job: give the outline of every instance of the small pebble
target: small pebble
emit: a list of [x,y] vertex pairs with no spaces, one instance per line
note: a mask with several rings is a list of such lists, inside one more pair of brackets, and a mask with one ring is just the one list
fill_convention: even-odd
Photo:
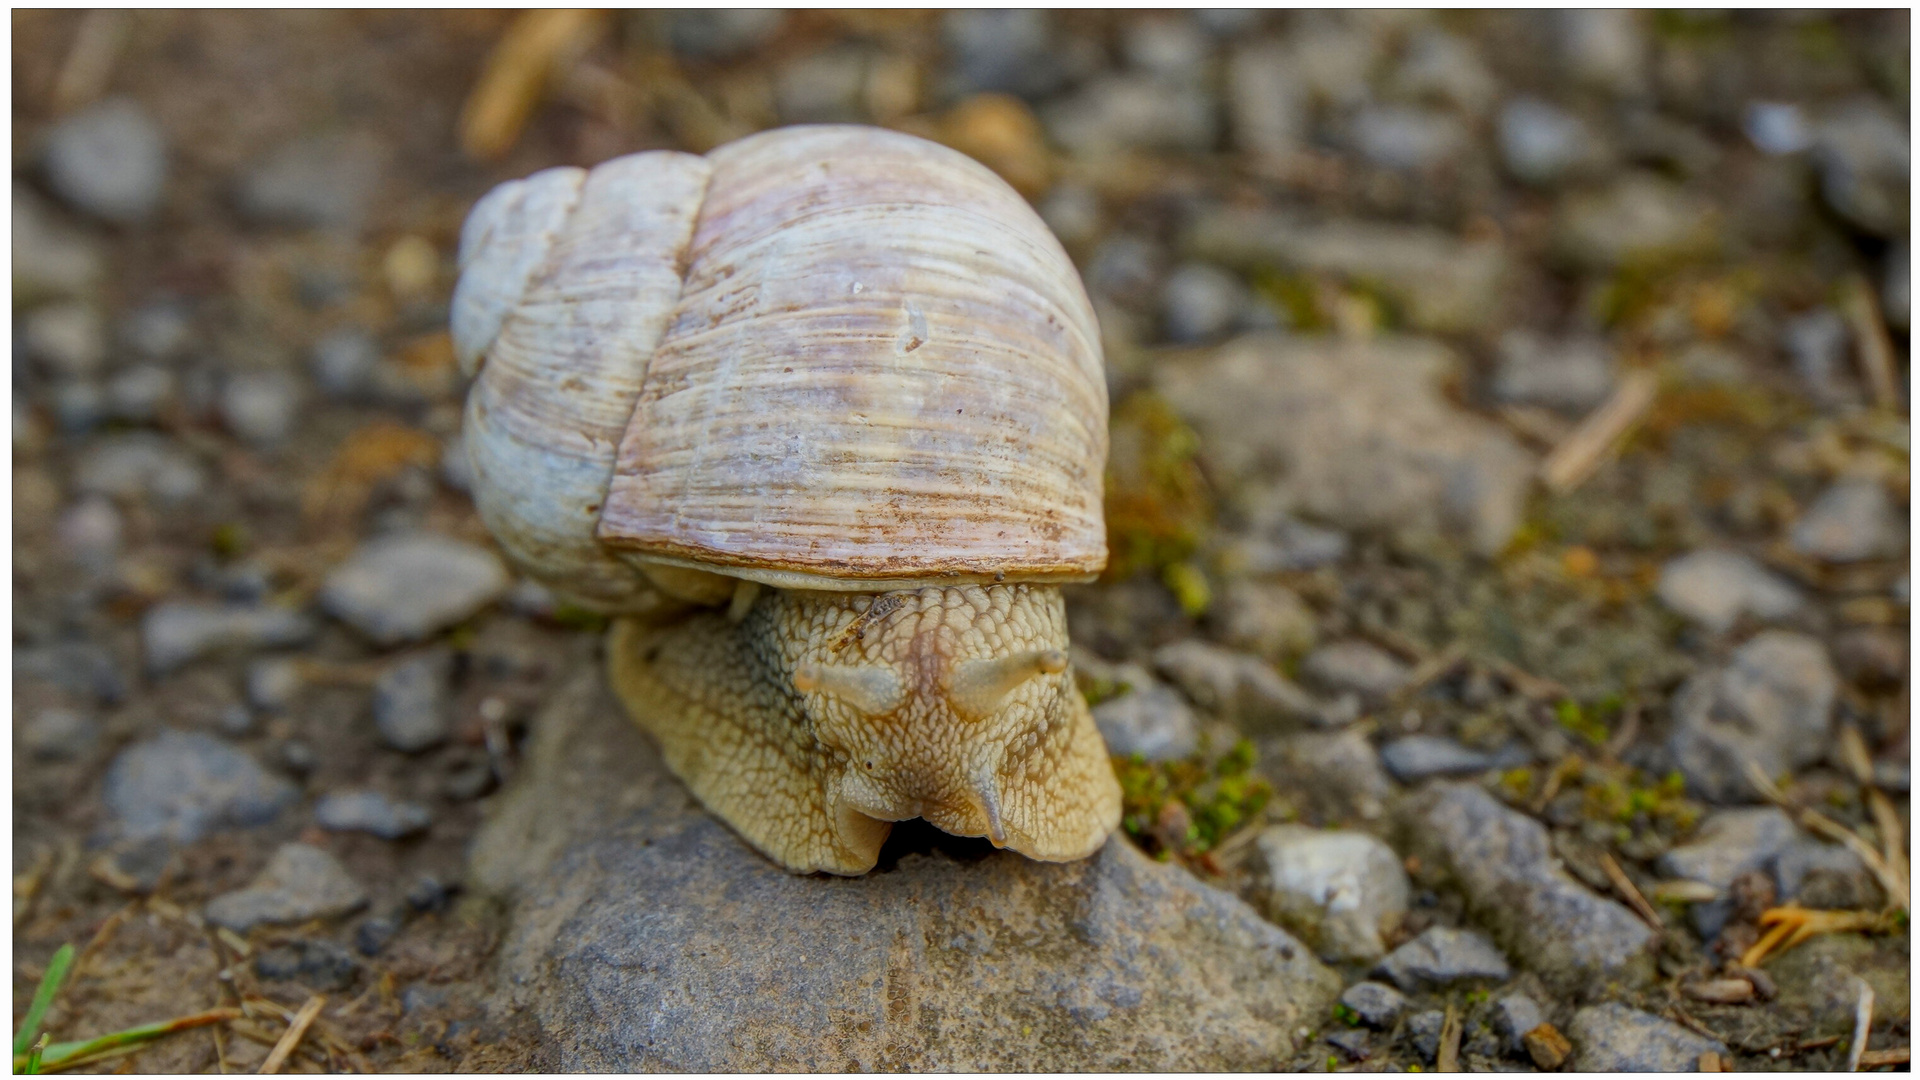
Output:
[[66,224],[41,198],[16,179],[12,188],[12,257],[13,293],[16,305],[89,294],[96,289],[102,277],[105,262],[98,242]]
[[1323,1033],[1322,1039],[1342,1052],[1349,1060],[1356,1062],[1366,1060],[1371,1054],[1371,1037],[1367,1032],[1353,1029],[1333,1028]]
[[1186,263],[1176,268],[1163,283],[1162,313],[1166,337],[1177,343],[1200,343],[1216,339],[1234,328],[1251,299],[1250,291],[1234,274],[1213,265],[1202,263]]
[[365,329],[350,327],[332,333],[316,344],[310,356],[309,371],[315,383],[324,394],[337,399],[351,399],[364,395],[371,388],[380,356],[378,344]]
[[960,9],[947,12],[942,18],[942,35],[955,95],[984,91],[1005,92],[1032,99],[1057,89],[1067,74],[1060,67],[1049,12],[1038,9]]
[[499,557],[486,548],[429,532],[412,532],[380,537],[365,543],[326,577],[320,601],[333,614],[384,647],[419,640],[470,617],[502,596],[513,582]]
[[283,711],[292,703],[302,689],[304,681],[298,661],[280,657],[260,659],[249,665],[246,676],[246,698],[254,708],[269,711]]
[[279,755],[282,765],[294,775],[303,777],[312,773],[318,764],[318,757],[312,746],[303,740],[291,739],[281,745]]
[[1433,109],[1401,105],[1365,106],[1353,120],[1352,143],[1361,158],[1383,168],[1422,173],[1437,168],[1460,153],[1468,145],[1468,133],[1452,115]]
[[1716,802],[1744,801],[1754,795],[1745,770],[1749,759],[1771,777],[1810,764],[1825,756],[1839,680],[1821,642],[1805,635],[1778,630],[1762,632],[1740,647],[1725,665],[1702,670],[1684,682],[1671,700],[1672,730],[1666,747],[1693,790]]
[[1253,726],[1283,726],[1291,722],[1321,723],[1326,719],[1324,707],[1262,659],[1197,640],[1185,640],[1161,647],[1153,653],[1154,668],[1177,684],[1195,703],[1222,718]]
[[163,411],[176,395],[177,379],[171,370],[155,363],[142,363],[122,371],[107,382],[104,389],[105,409],[112,418],[138,423],[152,423],[159,419]]
[[1506,993],[1492,1001],[1492,1014],[1495,1031],[1502,1039],[1506,1052],[1517,1055],[1526,1052],[1524,1037],[1547,1020],[1545,1012],[1533,998],[1521,993]]
[[1499,353],[1500,359],[1492,387],[1495,397],[1506,402],[1538,405],[1572,414],[1584,414],[1605,400],[1611,394],[1615,380],[1615,366],[1611,350],[1603,339],[1587,336],[1553,340],[1527,330],[1514,330],[1502,336]]
[[1724,1043],[1703,1037],[1673,1022],[1613,1001],[1580,1009],[1575,1013],[1568,1033],[1577,1056],[1573,1066],[1581,1072],[1693,1072],[1702,1053],[1714,1052],[1724,1057],[1729,1053]]
[[1302,675],[1332,691],[1350,690],[1376,700],[1387,698],[1404,686],[1410,671],[1406,665],[1372,644],[1362,641],[1345,641],[1322,646],[1306,656],[1301,666]]
[[1399,782],[1410,784],[1436,776],[1452,776],[1483,772],[1489,769],[1516,767],[1530,762],[1530,755],[1516,745],[1494,753],[1473,750],[1451,739],[1439,736],[1413,735],[1394,740],[1381,748],[1380,755],[1383,766]]
[[117,704],[127,696],[127,680],[113,654],[99,645],[81,641],[69,641],[31,647],[15,648],[12,670],[16,679],[35,679],[49,683],[71,694],[86,698],[98,704]]
[[1316,829],[1299,825],[1274,825],[1264,829],[1256,841],[1263,863],[1268,913],[1273,919],[1294,932],[1326,958],[1337,961],[1372,961],[1386,953],[1384,937],[1393,932],[1407,912],[1410,886],[1399,857],[1379,839],[1358,831]]
[[445,741],[451,733],[450,702],[451,653],[443,649],[435,649],[396,664],[383,672],[374,685],[372,704],[375,723],[383,741],[392,748],[410,753],[419,752]]
[[1444,1011],[1433,1009],[1419,1012],[1408,1016],[1402,1036],[1421,1058],[1430,1063],[1437,1059],[1445,1018]]
[[121,326],[119,339],[137,354],[149,360],[165,360],[176,356],[189,341],[193,329],[190,314],[178,303],[161,300],[142,305],[127,315]]
[[725,60],[749,52],[773,38],[783,23],[787,13],[776,9],[748,9],[714,8],[667,13],[667,39],[674,53],[693,60]]
[[104,321],[94,305],[77,300],[46,305],[27,312],[19,323],[20,340],[28,355],[51,374],[76,379],[98,374],[106,361],[108,350],[108,338]]
[[249,371],[230,374],[225,381],[220,398],[221,416],[228,430],[246,442],[262,446],[277,444],[287,438],[299,419],[302,395],[300,383],[287,373],[272,371]]
[[106,771],[101,796],[119,834],[129,838],[165,836],[187,845],[216,829],[253,827],[269,823],[298,798],[298,792],[287,781],[267,771],[248,754],[206,733],[167,731],[123,749]]
[[321,848],[293,842],[276,850],[259,876],[246,888],[217,897],[205,906],[207,920],[241,934],[260,924],[293,924],[316,918],[330,918],[356,910],[367,902],[367,892],[335,858]]
[[1701,882],[1721,891],[1721,899],[1691,905],[1691,918],[1702,936],[1710,939],[1719,933],[1733,911],[1733,902],[1728,892],[1736,877],[1768,867],[1779,853],[1793,842],[1798,832],[1791,820],[1778,808],[1766,807],[1721,811],[1707,817],[1685,843],[1671,848],[1658,859],[1657,868],[1665,877]]
[[423,913],[438,911],[445,907],[449,898],[450,890],[436,878],[430,875],[425,875],[420,878],[409,888],[405,898],[407,903],[412,910]]
[[1510,102],[1500,112],[1497,135],[1503,162],[1514,177],[1528,184],[1549,185],[1567,176],[1589,158],[1594,137],[1579,118],[1541,99],[1523,96]]
[[122,515],[110,499],[98,495],[86,497],[63,513],[55,530],[61,551],[77,564],[97,573],[111,569],[120,552],[124,527]]
[[392,800],[375,791],[331,792],[318,800],[314,809],[315,821],[323,828],[335,831],[360,831],[388,840],[396,840],[424,830],[432,823],[431,811],[417,803]]
[[1377,1030],[1385,1030],[1393,1027],[1407,1007],[1407,998],[1393,987],[1379,982],[1363,981],[1346,989],[1341,996],[1340,1003],[1353,1011],[1362,1024]]
[[1743,613],[1764,621],[1778,620],[1799,611],[1804,602],[1798,589],[1745,555],[1731,551],[1701,550],[1676,558],[1663,566],[1655,592],[1667,606],[1718,634],[1730,629]]
[[366,136],[327,134],[304,137],[283,145],[247,172],[240,185],[239,205],[244,214],[259,223],[332,229],[344,232],[355,232],[365,219],[369,203],[383,171],[381,148]]
[[244,737],[254,730],[254,715],[245,705],[236,704],[226,707],[221,711],[216,723],[222,733],[230,737]]
[[55,388],[53,394],[52,411],[60,429],[70,435],[85,435],[103,421],[106,415],[106,400],[104,391],[96,381],[89,379],[66,380]]
[[356,927],[354,937],[355,947],[363,956],[377,957],[402,929],[400,922],[394,917],[376,916],[365,920]]
[[75,486],[80,493],[106,495],[124,499],[150,498],[162,504],[174,505],[195,497],[206,488],[206,476],[197,459],[174,440],[156,433],[136,432],[103,437],[90,443],[75,467]]
[[1130,690],[1095,706],[1092,712],[1109,754],[1124,757],[1138,755],[1148,761],[1172,761],[1190,756],[1198,746],[1198,720],[1184,699],[1172,689],[1141,672]]
[[1742,116],[1742,130],[1755,147],[1770,155],[1788,155],[1807,150],[1812,144],[1812,132],[1805,115],[1798,106],[1788,103],[1754,101],[1747,104]]
[[167,674],[192,661],[213,653],[300,645],[310,639],[318,629],[313,620],[300,612],[263,606],[175,601],[163,602],[148,610],[142,621],[142,638],[149,670],[157,676]]
[[76,709],[53,707],[35,711],[21,728],[21,743],[36,758],[46,761],[68,760],[82,756],[97,743],[100,732],[99,722],[86,713]]
[[1444,986],[1462,981],[1482,979],[1504,981],[1512,972],[1503,954],[1481,935],[1472,931],[1433,926],[1387,955],[1373,970],[1374,974],[1386,978],[1405,992],[1411,993],[1426,987]]
[[1852,562],[1879,557],[1897,552],[1900,546],[1893,506],[1882,484],[1872,479],[1842,480],[1830,487],[1809,507],[1790,531],[1790,544],[1800,553],[1831,562]]
[[360,965],[349,952],[338,945],[324,940],[300,940],[264,950],[255,960],[255,972],[261,979],[298,981],[316,991],[340,992],[351,988],[359,974]]
[[135,224],[149,219],[162,202],[167,169],[165,141],[160,127],[137,101],[115,96],[63,119],[50,131],[44,162],[49,184],[60,197],[82,211],[115,224]]
[[94,860],[88,869],[95,878],[124,893],[135,895],[147,895],[153,893],[176,866],[175,846],[168,838],[156,836],[118,842]]

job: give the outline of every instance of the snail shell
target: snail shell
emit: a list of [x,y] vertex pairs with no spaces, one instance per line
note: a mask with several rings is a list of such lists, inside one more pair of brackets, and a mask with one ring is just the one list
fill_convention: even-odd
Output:
[[487,525],[521,567],[573,600],[615,612],[646,604],[645,563],[691,567],[784,587],[861,591],[979,582],[1059,582],[1091,579],[1106,562],[1101,493],[1108,406],[1094,314],[1068,256],[1022,198],[985,167],[934,143],[874,128],[823,126],[779,129],[743,139],[703,156],[654,151],[608,161],[588,172],[557,168],[499,188],[476,207],[464,231],[452,326],[461,363],[479,369],[466,414],[476,502]]

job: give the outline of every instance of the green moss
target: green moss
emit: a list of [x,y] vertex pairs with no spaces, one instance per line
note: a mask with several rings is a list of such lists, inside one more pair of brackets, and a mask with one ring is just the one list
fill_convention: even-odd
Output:
[[1341,1002],[1335,1002],[1332,1008],[1334,1018],[1348,1027],[1358,1027],[1362,1021],[1361,1017],[1355,1010]]
[[214,528],[210,538],[210,545],[215,555],[222,559],[232,559],[243,555],[251,545],[251,536],[244,523],[231,521],[222,523]]
[[1154,855],[1198,856],[1212,850],[1230,835],[1255,820],[1273,796],[1270,786],[1254,774],[1255,752],[1251,741],[1239,740],[1226,753],[1210,761],[1205,749],[1187,758],[1168,762],[1148,762],[1140,755],[1113,759],[1123,795],[1123,829]]
[[1158,396],[1143,390],[1127,397],[1114,410],[1106,485],[1106,520],[1110,558],[1106,578],[1119,581],[1149,569],[1174,578],[1168,582],[1178,596],[1183,585],[1191,591],[1197,577],[1200,591],[1181,598],[1183,605],[1209,596],[1197,568],[1178,572],[1172,568],[1189,563],[1202,545],[1214,514],[1211,494],[1197,462],[1200,441],[1194,431]]
[[571,629],[598,632],[605,629],[609,620],[604,614],[566,602],[559,602],[555,607],[551,616],[552,620],[559,625]]

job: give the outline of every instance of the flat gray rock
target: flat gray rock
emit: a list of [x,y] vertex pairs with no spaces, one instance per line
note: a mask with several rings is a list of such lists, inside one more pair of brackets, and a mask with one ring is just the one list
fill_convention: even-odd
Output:
[[1109,752],[1116,756],[1140,755],[1146,761],[1167,761],[1189,757],[1198,747],[1198,719],[1186,701],[1172,688],[1149,678],[1142,673],[1144,683],[1093,707],[1093,717]]
[[1494,768],[1508,768],[1526,764],[1531,758],[1521,747],[1511,746],[1492,753],[1475,750],[1449,738],[1429,735],[1413,735],[1397,739],[1380,748],[1380,759],[1386,770],[1399,782],[1410,784],[1438,776],[1454,776],[1482,772]]
[[1237,339],[1204,355],[1155,365],[1156,387],[1200,435],[1201,453],[1233,502],[1277,497],[1283,510],[1307,514],[1341,528],[1386,530],[1408,538],[1454,535],[1480,553],[1500,550],[1517,526],[1535,461],[1505,430],[1453,406],[1441,385],[1458,366],[1454,354],[1435,340],[1388,336],[1364,342],[1258,333]]
[[1708,817],[1686,844],[1672,848],[1660,857],[1656,867],[1667,877],[1703,882],[1723,892],[1722,898],[1693,905],[1691,913],[1697,929],[1708,939],[1718,934],[1732,912],[1733,902],[1725,894],[1737,876],[1766,868],[1800,833],[1782,809],[1771,807],[1721,811]]
[[1222,206],[1200,214],[1181,241],[1188,254],[1239,269],[1324,275],[1365,281],[1401,307],[1412,327],[1438,333],[1466,332],[1495,324],[1501,316],[1504,287],[1511,262],[1501,243],[1488,241],[1467,242],[1438,229],[1349,219],[1315,222],[1289,213]]
[[1654,932],[1622,905],[1597,895],[1569,876],[1553,855],[1544,825],[1499,803],[1483,789],[1472,784],[1436,782],[1408,803],[1410,833],[1421,854],[1451,868],[1475,913],[1511,954],[1563,992],[1579,994],[1612,980],[1633,981],[1651,974],[1650,946]]
[[435,648],[396,664],[379,675],[373,688],[372,709],[376,727],[383,742],[395,749],[410,753],[421,751],[444,742],[451,735],[450,686],[453,658],[448,650]]
[[276,850],[256,879],[243,889],[221,895],[207,903],[204,916],[214,924],[242,933],[260,924],[286,925],[345,914],[367,904],[368,893],[330,853],[307,844],[289,843]]
[[167,601],[150,608],[142,620],[142,639],[149,670],[155,675],[165,675],[194,660],[213,653],[299,645],[312,637],[319,628],[312,618],[298,611],[253,604],[211,604],[189,601]]
[[100,219],[121,224],[139,223],[151,217],[161,203],[167,169],[164,133],[143,107],[133,98],[115,97],[98,103],[62,120],[49,132],[44,165],[50,186],[69,204]]
[[1730,551],[1700,550],[1677,558],[1664,565],[1656,588],[1657,594],[1668,607],[1717,633],[1730,629],[1743,613],[1768,621],[1782,618],[1800,609],[1804,601],[1798,589],[1745,555]]
[[1510,966],[1500,951],[1484,937],[1472,931],[1445,927],[1432,927],[1387,955],[1374,969],[1374,974],[1386,978],[1407,993],[1469,980],[1505,981],[1511,974]]
[[290,782],[266,770],[249,754],[207,733],[168,731],[123,749],[109,767],[103,781],[102,798],[118,835],[132,839],[163,837],[188,845],[215,829],[266,825],[299,796]]
[[1808,508],[1792,529],[1788,540],[1796,551],[1830,562],[1845,563],[1898,554],[1902,540],[1893,505],[1882,484],[1872,479],[1851,479],[1838,482],[1823,492]]
[[475,614],[505,593],[512,583],[505,566],[492,550],[434,533],[420,532],[379,537],[364,544],[327,576],[320,597],[327,610],[382,646],[424,639]]
[[1323,710],[1315,700],[1261,658],[1191,639],[1163,646],[1151,656],[1156,670],[1179,686],[1196,704],[1227,720],[1248,728],[1294,726],[1317,719]]
[[1726,1056],[1729,1051],[1723,1043],[1706,1038],[1665,1019],[1613,1002],[1580,1009],[1575,1013],[1568,1033],[1576,1051],[1572,1067],[1579,1072],[1696,1072],[1699,1056],[1710,1051]]
[[1750,760],[1770,778],[1811,764],[1827,754],[1839,681],[1823,645],[1816,639],[1792,632],[1768,630],[1740,647],[1725,666],[1699,672],[1682,685],[1672,700],[1673,730],[1667,746],[1692,789],[1714,802],[1758,801],[1744,770]]
[[1363,981],[1352,986],[1342,993],[1339,1002],[1353,1012],[1360,1022],[1370,1027],[1383,1030],[1392,1028],[1407,1008],[1407,998],[1399,991],[1383,982]]
[[375,791],[357,790],[329,793],[318,800],[314,809],[315,822],[323,828],[335,831],[361,831],[389,840],[399,839],[426,829],[432,822],[431,810],[421,804],[391,799]]
[[1410,886],[1400,859],[1385,843],[1366,833],[1350,830],[1324,830],[1286,823],[1267,827],[1256,840],[1263,869],[1269,914],[1318,950],[1322,956],[1334,960],[1373,961],[1386,953],[1383,937],[1396,929],[1408,910]]
[[551,1041],[554,1069],[635,1071],[1272,1069],[1290,1058],[1298,1030],[1323,1022],[1341,983],[1299,943],[1234,899],[1116,839],[1091,860],[1049,865],[960,840],[893,844],[877,871],[857,879],[791,875],[761,857],[696,805],[609,694],[598,671],[583,671],[565,683],[536,721],[528,759],[474,846],[471,881],[516,905],[498,965],[509,1007],[527,1009]]

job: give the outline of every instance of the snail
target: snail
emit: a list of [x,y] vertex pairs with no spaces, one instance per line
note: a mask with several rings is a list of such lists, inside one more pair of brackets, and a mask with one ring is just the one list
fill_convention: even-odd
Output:
[[612,615],[607,667],[615,693],[699,800],[756,848],[791,871],[858,875],[872,868],[893,822],[914,818],[1045,861],[1091,855],[1119,822],[1121,796],[1103,743],[1069,670],[1062,583],[1091,580],[1107,561],[1101,498],[1108,433],[1106,384],[1095,316],[1071,261],[1028,204],[988,169],[952,150],[902,133],[855,126],[803,126],[762,132],[699,155],[652,150],[581,168],[553,168],[499,186],[476,203],[463,227],[450,330],[470,387],[463,426],[478,513],[513,563],[565,599]]

